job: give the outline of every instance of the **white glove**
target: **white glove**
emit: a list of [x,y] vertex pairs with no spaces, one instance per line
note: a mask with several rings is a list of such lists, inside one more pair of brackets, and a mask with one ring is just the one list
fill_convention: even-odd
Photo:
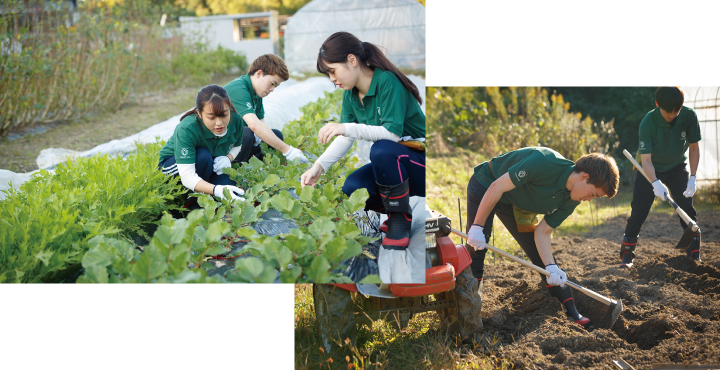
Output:
[[564,289],[564,283],[568,280],[565,272],[558,268],[556,264],[551,264],[544,267],[550,274],[550,276],[546,276],[546,280],[548,284],[563,287]]
[[663,183],[658,179],[656,179],[656,180],[652,182],[653,190],[654,194],[658,197],[659,197],[663,200],[666,200],[665,194],[670,192],[669,191]]
[[244,195],[244,190],[235,186],[229,185],[215,185],[213,189],[213,194],[217,197],[224,199],[224,195],[223,192],[226,187],[229,191],[232,199],[238,199],[245,202],[245,199],[237,195]]
[[696,176],[692,175],[689,179],[687,185],[687,187],[684,193],[683,192],[684,196],[688,198],[693,196],[696,191]]
[[288,161],[292,161],[292,160],[297,158],[303,163],[309,163],[309,161],[299,149],[293,147],[289,147],[292,148],[286,153],[284,153],[284,155]]
[[214,159],[213,170],[217,175],[221,175],[223,174],[222,169],[227,167],[231,167],[231,163],[230,158],[224,155],[223,156],[219,156]]
[[473,224],[470,229],[468,235],[468,239],[467,243],[471,246],[476,250],[483,250],[485,247],[485,236],[483,232],[483,227],[478,225]]

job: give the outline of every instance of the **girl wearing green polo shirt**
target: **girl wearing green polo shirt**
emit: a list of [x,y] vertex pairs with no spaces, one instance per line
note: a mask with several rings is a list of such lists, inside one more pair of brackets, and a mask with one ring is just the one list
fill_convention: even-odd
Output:
[[366,42],[362,42],[350,33],[338,32],[329,37],[320,48],[317,61],[317,70],[329,77],[335,85],[344,89],[344,93],[340,123],[329,123],[320,130],[318,136],[320,144],[332,143],[308,171],[301,176],[301,184],[314,186],[321,175],[333,164],[349,151],[356,138],[374,142],[370,151],[370,163],[353,172],[347,179],[342,190],[348,195],[361,188],[366,188],[370,196],[366,204],[366,209],[388,214],[387,229],[382,245],[385,249],[404,250],[408,248],[412,218],[412,213],[409,203],[409,196],[425,196],[425,116],[421,109],[422,100],[416,86],[387,59],[376,45]]
[[226,188],[233,199],[240,199],[244,193],[228,175],[222,173],[222,169],[230,166],[233,159],[239,153],[243,135],[243,120],[236,112],[225,89],[217,85],[207,85],[199,91],[196,98],[196,107],[183,115],[172,136],[160,152],[159,168],[165,173],[181,177],[182,184],[190,190],[225,198],[224,192]]

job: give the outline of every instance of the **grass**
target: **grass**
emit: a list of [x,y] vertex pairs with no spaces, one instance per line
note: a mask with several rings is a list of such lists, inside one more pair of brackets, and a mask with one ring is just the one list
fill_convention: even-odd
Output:
[[[32,171],[38,169],[36,160],[41,150],[48,148],[63,148],[78,151],[88,150],[100,144],[116,139],[120,139],[137,133],[169,118],[179,114],[195,106],[195,100],[197,92],[202,86],[195,86],[158,93],[133,97],[117,111],[103,111],[89,114],[81,119],[57,123],[54,127],[49,127],[45,133],[25,136],[16,140],[0,139],[0,153],[3,153],[3,163],[0,168],[20,173]],[[214,83],[222,86],[237,76],[221,76],[213,78],[209,83]]]
[[390,323],[383,320],[374,321],[371,327],[363,326],[357,329],[357,347],[342,342],[342,348],[327,354],[323,349],[316,329],[312,295],[312,284],[304,284],[295,286],[295,369],[472,369],[512,368],[510,360],[497,358],[491,354],[486,355],[487,348],[493,348],[499,341],[490,339],[486,343],[478,345],[463,344],[440,329],[437,315],[431,312],[415,315],[405,330],[399,332]]

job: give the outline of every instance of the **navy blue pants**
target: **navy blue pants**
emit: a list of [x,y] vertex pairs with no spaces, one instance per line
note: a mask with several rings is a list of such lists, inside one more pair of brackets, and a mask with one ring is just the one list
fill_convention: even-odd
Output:
[[409,196],[425,196],[425,153],[414,151],[403,145],[389,140],[380,140],[373,144],[370,151],[370,163],[365,165],[348,176],[342,188],[343,192],[349,196],[356,190],[363,188],[367,189],[369,197],[366,203],[366,210],[382,211],[384,208],[377,184],[388,186],[398,185],[409,179]]
[[[631,215],[627,220],[625,235],[628,237],[638,237],[641,227],[645,221],[656,198],[654,194],[652,184],[638,171],[634,184],[633,191],[633,196],[631,204]],[[693,205],[693,197],[687,198],[682,194],[686,189],[689,176],[685,163],[682,163],[665,172],[656,171],[656,176],[668,189],[672,198],[680,208],[684,210],[693,221],[697,221],[696,211]],[[687,225],[682,218],[678,218],[683,229],[687,229]]]
[[[231,185],[236,186],[236,182],[230,179],[230,177],[226,174],[217,175],[213,170],[214,158],[208,149],[203,147],[196,147],[196,151],[195,172],[205,181],[214,185]],[[175,158],[174,156],[170,156],[161,161],[158,167],[162,170],[163,173],[170,174],[177,176],[179,175]]]

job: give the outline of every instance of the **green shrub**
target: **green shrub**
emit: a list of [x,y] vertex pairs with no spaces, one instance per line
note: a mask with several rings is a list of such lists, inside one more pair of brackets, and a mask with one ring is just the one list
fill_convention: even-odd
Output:
[[143,234],[143,226],[154,222],[165,211],[176,208],[169,200],[185,192],[176,178],[169,178],[157,170],[157,153],[164,143],[159,143],[139,146],[137,152],[125,158],[100,155],[59,164],[54,175],[44,169],[17,189],[6,190],[7,197],[0,204],[0,282],[32,282],[51,281],[55,274],[80,261],[89,247],[88,240],[98,235],[128,236],[134,234]]
[[[6,135],[9,131],[38,123],[77,119],[90,111],[106,109],[116,110],[134,94],[169,89],[184,85],[206,85],[214,74],[236,73],[248,69],[245,56],[227,49],[208,50],[203,37],[190,44],[169,25],[165,28],[159,26],[157,21],[167,7],[140,0],[128,0],[119,3],[89,0],[78,3],[77,20],[71,24],[69,20],[75,16],[60,10],[49,11],[42,17],[26,17],[26,1],[10,0],[3,3],[3,15],[0,19],[0,97],[0,136]],[[37,7],[50,6],[53,1],[40,1]]]
[[589,117],[583,118],[581,114],[570,112],[570,104],[563,99],[562,95],[554,94],[550,95],[546,89],[535,87],[510,87],[506,88],[490,87],[471,88],[461,87],[431,87],[428,91],[428,115],[427,119],[431,140],[446,140],[455,146],[471,149],[491,158],[502,153],[525,147],[542,145],[556,150],[568,159],[575,160],[584,154],[591,152],[611,153],[619,144],[612,122],[595,122]]

